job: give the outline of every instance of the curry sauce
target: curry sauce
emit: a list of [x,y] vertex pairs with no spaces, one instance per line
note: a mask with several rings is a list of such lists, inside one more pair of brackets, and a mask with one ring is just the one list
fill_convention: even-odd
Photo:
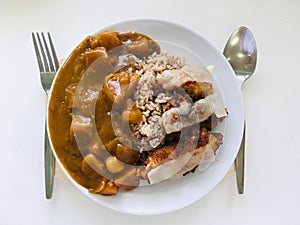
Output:
[[[121,103],[125,95],[130,96],[140,75],[134,73],[134,65],[130,60],[129,54],[139,58],[148,56],[155,52],[160,52],[160,46],[154,41],[145,35],[135,32],[123,32],[105,31],[99,34],[85,38],[74,50],[62,66],[53,85],[48,111],[48,117],[49,131],[53,147],[60,161],[75,181],[93,193],[105,195],[114,195],[121,189],[127,192],[138,186],[140,176],[135,166],[141,165],[143,156],[140,152],[124,146],[119,142],[112,126],[110,113],[113,103]],[[128,110],[127,116],[130,123],[138,123],[141,118],[141,112],[135,106]]]

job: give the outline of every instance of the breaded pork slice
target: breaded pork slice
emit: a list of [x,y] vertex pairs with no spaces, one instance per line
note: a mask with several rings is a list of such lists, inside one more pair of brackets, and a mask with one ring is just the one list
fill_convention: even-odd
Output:
[[[166,146],[162,148],[158,149],[150,155],[148,157],[145,164],[146,164],[145,170],[142,172],[142,176],[147,179],[150,184],[154,184],[173,178],[177,177],[182,176],[193,169],[198,166],[202,167],[202,169],[208,165],[214,160],[215,156],[215,152],[219,147],[222,143],[223,135],[218,133],[216,134],[208,133],[208,140],[205,145],[201,144],[201,139],[195,148],[187,151],[183,151],[183,154],[177,155],[178,150],[176,149],[177,145]],[[188,148],[191,146],[185,146]]]
[[223,135],[220,133],[210,133],[209,136],[209,140],[207,145],[200,147],[196,148],[193,152],[193,154],[189,161],[186,163],[176,175],[177,176],[181,176],[191,171],[196,167],[199,166],[199,170],[202,171],[206,169],[212,162],[215,158],[215,153],[222,143]]

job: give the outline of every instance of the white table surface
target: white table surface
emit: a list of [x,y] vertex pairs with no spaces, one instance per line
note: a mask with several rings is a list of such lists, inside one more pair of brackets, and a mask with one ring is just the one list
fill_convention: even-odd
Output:
[[[140,0],[90,1],[53,0],[46,1],[30,0],[26,1],[16,0],[8,1],[0,0],[0,53],[1,61],[0,84],[1,108],[0,112],[1,124],[0,132],[2,157],[0,161],[0,225],[71,224],[140,224],[147,225],[171,223],[175,225],[212,224],[299,224],[300,198],[300,150],[297,139],[300,135],[299,125],[300,105],[299,70],[300,60],[298,53],[300,49],[300,0],[264,0],[244,1],[232,0],[224,1],[160,0],[144,1]],[[62,57],[68,54],[76,44],[88,34],[103,26],[117,21],[137,17],[153,17],[177,22],[194,29],[221,51],[228,37],[234,29],[241,25],[249,26],[257,40],[259,55],[258,66],[254,76],[245,84],[243,91],[247,124],[247,139],[245,195],[238,195],[234,175],[226,177],[205,197],[188,207],[175,212],[157,216],[139,216],[127,215],[104,208],[86,197],[73,186],[56,178],[53,199],[46,202],[44,195],[43,170],[43,137],[45,105],[45,96],[40,84],[38,69],[31,39],[31,31],[50,31],[55,42],[57,53]]]

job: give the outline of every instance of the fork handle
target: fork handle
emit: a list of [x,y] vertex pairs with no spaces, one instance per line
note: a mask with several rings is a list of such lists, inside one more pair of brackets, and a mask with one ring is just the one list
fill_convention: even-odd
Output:
[[52,151],[49,140],[47,128],[47,122],[45,122],[45,128],[44,147],[44,159],[45,183],[45,189],[46,199],[51,199],[53,194],[53,187],[55,171],[55,158]]
[[246,121],[244,121],[244,128],[241,145],[240,146],[237,156],[235,160],[236,175],[236,179],[238,191],[239,194],[243,194],[244,192],[244,184],[245,166],[245,135],[246,125]]

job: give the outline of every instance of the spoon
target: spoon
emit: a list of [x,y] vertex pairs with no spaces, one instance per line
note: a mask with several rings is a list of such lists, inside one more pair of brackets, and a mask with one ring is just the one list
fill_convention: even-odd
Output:
[[[248,28],[244,27],[240,27],[236,29],[230,37],[225,46],[223,54],[227,59],[232,67],[238,79],[237,79],[240,86],[242,87],[243,83],[254,73],[256,67],[257,59],[257,48],[254,36]],[[236,178],[238,190],[239,195],[244,193],[244,179],[245,169],[244,165],[245,159],[245,137],[246,123],[244,120],[244,128],[242,140],[237,156],[235,160],[236,174]]]

